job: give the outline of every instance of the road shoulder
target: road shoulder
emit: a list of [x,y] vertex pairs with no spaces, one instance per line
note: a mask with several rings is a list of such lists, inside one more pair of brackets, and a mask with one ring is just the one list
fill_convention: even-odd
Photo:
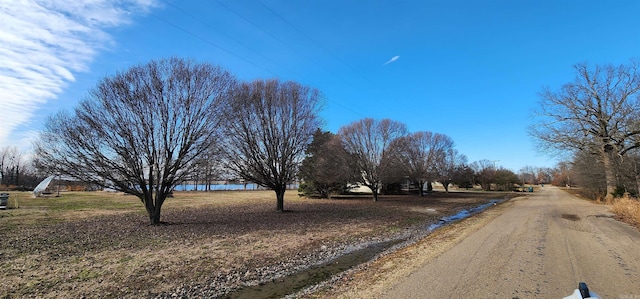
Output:
[[313,298],[381,298],[385,292],[393,288],[396,284],[427,263],[445,252],[472,234],[492,221],[515,202],[527,197],[517,197],[495,206],[464,220],[452,224],[437,230],[421,240],[411,245],[384,256],[364,266],[345,274],[331,286],[313,294]]

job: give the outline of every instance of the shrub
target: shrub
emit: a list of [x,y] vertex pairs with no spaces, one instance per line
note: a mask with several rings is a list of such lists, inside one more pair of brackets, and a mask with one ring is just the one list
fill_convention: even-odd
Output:
[[626,192],[626,188],[622,186],[617,186],[615,190],[612,195],[616,198],[623,197],[624,193]]

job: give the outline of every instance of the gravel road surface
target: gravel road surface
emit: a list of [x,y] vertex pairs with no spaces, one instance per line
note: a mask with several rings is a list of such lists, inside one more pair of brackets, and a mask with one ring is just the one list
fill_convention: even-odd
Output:
[[514,200],[510,207],[486,225],[464,239],[450,249],[421,266],[417,270],[400,280],[384,292],[382,298],[561,298],[571,294],[581,280],[586,282],[590,289],[604,298],[640,298],[640,233],[636,228],[615,220],[606,206],[589,203],[554,187],[541,187],[529,197]]

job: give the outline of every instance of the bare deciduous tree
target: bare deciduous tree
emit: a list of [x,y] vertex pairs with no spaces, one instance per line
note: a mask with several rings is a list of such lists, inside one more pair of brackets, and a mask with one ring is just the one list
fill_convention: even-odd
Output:
[[389,146],[392,141],[407,134],[406,124],[388,119],[379,120],[375,120],[371,118],[365,118],[340,128],[339,134],[347,151],[355,157],[358,170],[361,174],[360,183],[372,189],[374,202],[378,200],[378,191],[382,183],[382,176],[388,168],[393,166],[388,156]]
[[445,193],[449,191],[449,185],[455,182],[459,174],[458,172],[463,169],[467,162],[467,158],[464,154],[460,154],[456,149],[450,148],[446,150],[443,161],[437,161],[435,165],[436,171],[437,180],[441,183],[445,189]]
[[228,144],[225,148],[227,156],[228,167],[244,179],[274,190],[277,198],[277,211],[284,212],[284,195],[288,184],[296,179],[298,168],[304,156],[304,151],[312,139],[313,134],[321,124],[318,114],[320,106],[320,94],[318,90],[303,86],[295,82],[281,82],[277,80],[257,80],[250,83],[243,83],[234,91],[233,102],[228,106],[225,114],[229,117],[226,137]]
[[494,161],[484,159],[472,163],[470,166],[474,171],[476,175],[478,182],[484,190],[489,191],[491,190],[491,185],[496,182],[496,173],[498,169],[496,167]]
[[523,185],[524,187],[524,184],[537,184],[537,180],[536,176],[537,168],[532,166],[525,166],[519,170],[519,177],[520,181]]
[[621,170],[620,178],[622,182],[618,186],[623,187],[625,192],[628,192],[637,197],[640,193],[640,151],[637,149],[629,152],[625,157],[623,162],[620,166]]
[[23,158],[23,154],[19,151],[17,147],[5,147],[0,150],[0,184],[9,185],[16,185],[16,186],[21,184],[21,175],[25,166],[25,163]]
[[592,152],[584,151],[579,151],[574,154],[574,157],[571,166],[571,184],[581,186],[585,186],[584,188],[580,188],[581,192],[585,192],[584,195],[594,199],[602,198],[602,194],[607,190],[606,181],[606,173],[605,175],[603,164],[601,160],[594,160]]
[[152,224],[159,224],[162,205],[173,189],[185,179],[197,158],[219,139],[221,120],[218,107],[224,106],[234,81],[232,75],[218,67],[203,63],[196,63],[178,58],[170,58],[132,67],[128,70],[102,79],[72,113],[60,113],[49,118],[36,146],[39,162],[49,169],[80,180],[104,187],[110,187],[139,197],[146,209]]
[[211,185],[218,180],[222,180],[226,170],[224,166],[222,151],[218,146],[216,146],[204,152],[196,161],[196,167],[192,170],[192,174],[194,186],[194,190],[197,190],[199,184],[203,184],[203,191],[211,191]]
[[551,182],[553,177],[554,169],[549,167],[541,167],[537,169],[537,182],[541,184],[547,184]]
[[564,186],[571,187],[571,181],[573,176],[572,173],[572,163],[568,161],[560,161],[556,166],[553,173],[553,177],[551,183],[557,186]]
[[404,167],[405,172],[409,179],[418,182],[419,186],[420,196],[423,196],[423,187],[426,182],[431,182],[437,178],[438,165],[444,163],[448,152],[453,148],[454,144],[453,140],[448,136],[443,134],[426,131],[422,131],[413,133],[409,135],[400,137],[394,140],[391,145],[391,152],[396,162]]
[[535,115],[539,116],[538,123],[531,127],[531,135],[538,139],[542,148],[563,151],[589,151],[602,162],[606,179],[607,198],[616,190],[616,175],[615,170],[616,160],[625,155],[628,151],[640,146],[640,100],[640,73],[638,73],[639,63],[633,60],[629,65],[614,66],[610,65],[590,67],[586,64],[577,64],[575,67],[577,74],[574,81],[563,86],[559,91],[543,90],[540,95],[541,100]]

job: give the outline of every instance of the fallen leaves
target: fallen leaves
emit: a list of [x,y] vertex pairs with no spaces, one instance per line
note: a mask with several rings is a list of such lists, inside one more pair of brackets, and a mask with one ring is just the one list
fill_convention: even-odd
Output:
[[[29,219],[29,213],[24,213],[24,224],[3,232],[0,242],[0,273],[5,279],[0,280],[0,297],[97,297],[169,297],[173,294],[183,295],[216,296],[243,285],[282,275],[339,254],[346,246],[394,233],[394,229],[434,221],[442,214],[473,206],[486,201],[493,196],[485,193],[434,194],[424,198],[409,196],[384,197],[376,204],[369,199],[322,200],[298,198],[296,194],[288,194],[285,203],[288,213],[276,213],[273,193],[264,191],[228,193],[206,192],[179,194],[165,207],[162,218],[168,225],[153,226],[148,224],[148,218],[136,211],[95,212],[88,217],[65,214],[64,220],[40,223]],[[248,197],[243,199],[229,200],[229,196]],[[439,213],[427,212],[427,208],[434,209]]]

